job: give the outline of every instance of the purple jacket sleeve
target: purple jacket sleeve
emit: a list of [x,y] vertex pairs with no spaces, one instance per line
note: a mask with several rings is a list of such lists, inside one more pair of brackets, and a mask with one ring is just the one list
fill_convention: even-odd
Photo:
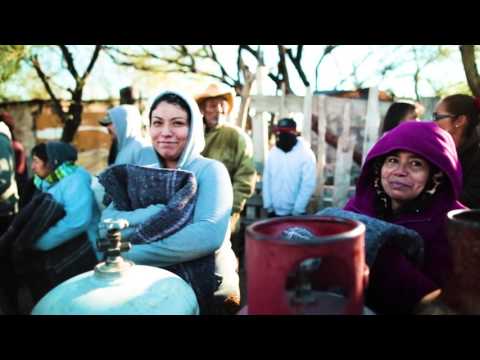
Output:
[[381,313],[411,313],[415,305],[427,294],[434,290],[440,288],[433,281],[426,276],[400,253],[395,247],[385,246],[379,252],[370,274],[368,289],[370,305],[375,309]]

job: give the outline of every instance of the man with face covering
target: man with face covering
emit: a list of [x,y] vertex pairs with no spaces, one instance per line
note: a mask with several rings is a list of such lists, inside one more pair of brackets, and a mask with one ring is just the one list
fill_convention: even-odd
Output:
[[314,191],[316,182],[316,160],[313,152],[305,141],[299,137],[296,128],[296,122],[290,118],[282,118],[278,123],[274,130],[277,138],[276,145],[270,151],[265,164],[263,176],[263,189],[262,194],[264,207],[267,211],[270,217],[280,216],[299,215],[305,214],[309,200]]

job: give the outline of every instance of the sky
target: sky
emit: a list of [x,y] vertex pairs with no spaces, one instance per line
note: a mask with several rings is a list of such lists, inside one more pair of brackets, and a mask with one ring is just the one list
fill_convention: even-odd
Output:
[[[348,77],[352,70],[352,64],[359,64],[357,75],[361,80],[365,80],[363,87],[377,86],[382,90],[392,89],[397,97],[414,98],[414,87],[411,75],[415,69],[414,64],[410,61],[411,55],[407,46],[393,53],[397,46],[353,45],[341,45],[326,57],[319,70],[320,78],[318,85],[318,90],[331,90],[343,79]],[[118,96],[118,89],[127,85],[136,84],[144,97],[149,97],[157,89],[163,87],[176,87],[196,93],[202,90],[211,79],[199,79],[185,74],[144,74],[132,69],[117,66],[103,53],[99,58],[87,83],[84,93],[84,99],[104,99]],[[446,60],[426,67],[423,75],[433,80],[437,87],[448,86],[466,81],[457,45],[449,47],[453,54]],[[315,85],[315,67],[325,45],[305,45],[302,64],[314,91]],[[236,76],[237,47],[233,45],[214,45],[218,57],[231,76]],[[75,52],[75,61],[81,72],[86,66],[94,46],[87,45],[78,45],[72,48]],[[266,67],[275,71],[278,57],[276,45],[263,45]],[[289,61],[291,87],[296,95],[304,95],[306,90]],[[375,73],[382,63],[393,62],[398,63],[398,68],[381,81]],[[47,69],[59,69],[58,55],[51,52],[44,52],[41,58]],[[422,97],[435,96],[434,88],[426,81],[421,81],[419,90]],[[9,90],[25,100],[26,89],[18,86],[13,79],[8,85]],[[263,87],[265,95],[275,95],[275,86],[272,80],[266,80]],[[65,86],[73,86],[71,78],[60,73],[58,82]],[[245,60],[250,69],[256,69],[256,61],[246,53]],[[339,88],[348,90],[355,87],[350,79]],[[373,55],[365,57],[371,51]],[[252,90],[256,94],[256,86]]]

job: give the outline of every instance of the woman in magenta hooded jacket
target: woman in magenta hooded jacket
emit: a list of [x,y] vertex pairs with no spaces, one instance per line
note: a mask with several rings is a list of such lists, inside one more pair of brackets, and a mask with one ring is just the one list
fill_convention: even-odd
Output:
[[[411,313],[415,306],[426,294],[443,287],[451,264],[450,253],[446,232],[446,213],[451,210],[465,207],[458,201],[462,184],[462,171],[452,137],[433,122],[406,122],[384,134],[369,152],[359,178],[354,196],[346,205],[344,209],[380,219],[415,230],[424,239],[424,255],[423,264],[417,265],[410,262],[394,246],[386,246],[381,249],[371,269],[366,303],[379,313]],[[398,204],[394,197],[401,197],[403,191],[411,191],[410,186],[416,181],[411,178],[414,168],[421,165],[423,160],[426,165],[425,182],[417,190],[418,196]],[[403,164],[403,156],[413,156],[420,160],[407,160]],[[396,169],[389,172],[388,166]]]

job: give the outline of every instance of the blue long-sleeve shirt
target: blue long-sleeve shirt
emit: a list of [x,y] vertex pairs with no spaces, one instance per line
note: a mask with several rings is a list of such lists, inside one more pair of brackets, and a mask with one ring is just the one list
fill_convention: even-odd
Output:
[[65,177],[58,182],[50,186],[46,182],[42,182],[42,190],[50,193],[57,202],[63,205],[66,215],[39,238],[35,245],[38,250],[50,250],[64,243],[87,230],[88,237],[95,249],[96,233],[96,225],[100,216],[94,200],[94,196],[90,186],[91,182],[91,175],[81,167],[78,167],[75,172]]
[[233,198],[233,194],[228,173],[225,167],[219,162],[201,157],[200,156],[183,169],[193,172],[197,178],[198,188],[198,195],[192,223],[187,225],[176,233],[162,240],[147,244],[136,244],[124,256],[136,263],[162,267],[202,257],[219,249],[228,234],[229,222]]

